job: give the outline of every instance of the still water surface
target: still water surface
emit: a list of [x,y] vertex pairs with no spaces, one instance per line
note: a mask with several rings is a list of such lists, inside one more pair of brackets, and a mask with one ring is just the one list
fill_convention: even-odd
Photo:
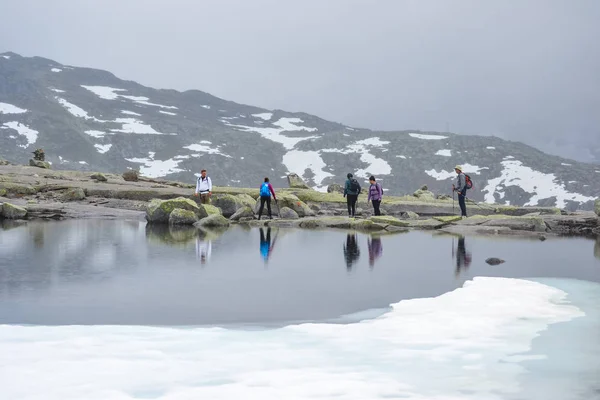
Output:
[[[477,276],[490,276],[520,278],[570,278],[600,283],[600,261],[594,254],[599,245],[592,240],[577,238],[551,238],[547,241],[477,237],[457,238],[425,232],[415,232],[384,236],[330,230],[326,231],[244,228],[236,227],[224,232],[201,233],[197,230],[147,226],[145,222],[80,220],[64,222],[32,223],[0,231],[0,324],[83,325],[233,325],[237,324],[278,325],[301,321],[332,321],[344,315],[357,319],[373,314],[382,313],[393,303],[406,299],[438,296],[462,286],[465,281]],[[490,267],[484,261],[490,257],[501,257],[506,263]]]

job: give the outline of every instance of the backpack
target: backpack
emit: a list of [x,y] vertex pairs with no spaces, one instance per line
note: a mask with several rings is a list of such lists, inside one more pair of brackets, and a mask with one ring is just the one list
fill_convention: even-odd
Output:
[[260,190],[260,196],[263,197],[270,197],[271,195],[269,186],[270,185],[266,182],[262,184]]
[[473,183],[469,175],[465,174],[465,180],[466,188],[468,189],[472,189],[473,187]]
[[360,193],[361,189],[359,182],[354,178],[353,177],[350,181],[350,191],[354,193]]

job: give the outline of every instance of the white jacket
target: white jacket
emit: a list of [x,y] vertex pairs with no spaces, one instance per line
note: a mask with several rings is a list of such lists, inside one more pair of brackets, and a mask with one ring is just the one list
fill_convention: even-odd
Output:
[[198,177],[197,180],[196,191],[194,192],[199,193],[212,192],[212,185],[211,178],[207,176],[204,180],[202,177]]

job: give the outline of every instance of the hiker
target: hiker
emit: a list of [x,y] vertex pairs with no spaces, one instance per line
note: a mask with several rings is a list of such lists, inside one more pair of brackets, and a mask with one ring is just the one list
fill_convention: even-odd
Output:
[[354,263],[359,259],[360,255],[360,250],[357,241],[357,237],[356,233],[348,233],[346,240],[343,247],[344,256],[348,272],[351,271],[353,262]]
[[197,178],[197,183],[195,192],[195,196],[200,195],[201,200],[201,204],[210,204],[210,197],[212,194],[212,183],[211,178],[207,176],[207,172],[204,168],[201,172],[201,176]]
[[455,168],[455,171],[457,174],[456,184],[453,184],[453,191],[456,191],[458,195],[458,200],[461,211],[461,217],[465,218],[467,216],[465,200],[466,196],[467,184],[465,175],[462,171],[462,167],[458,164]]
[[267,204],[267,208],[269,217],[269,219],[272,219],[271,202],[271,194],[276,202],[277,201],[275,192],[272,186],[269,182],[269,178],[265,177],[260,189],[260,206],[258,214],[258,220],[262,219],[261,218],[265,203]]
[[260,234],[260,253],[266,265],[270,257],[275,246],[277,235],[275,237],[271,242],[271,227],[267,228],[266,238],[264,231],[262,227],[259,228]]
[[356,211],[356,205],[361,189],[360,185],[357,180],[352,176],[354,175],[348,172],[346,183],[345,181],[344,195],[347,199],[347,204],[349,217],[355,217]]
[[380,206],[383,194],[382,186],[378,182],[377,184],[375,177],[371,176],[369,179],[370,185],[368,194],[368,198],[367,202],[371,201],[374,209],[374,216],[381,216],[380,210]]

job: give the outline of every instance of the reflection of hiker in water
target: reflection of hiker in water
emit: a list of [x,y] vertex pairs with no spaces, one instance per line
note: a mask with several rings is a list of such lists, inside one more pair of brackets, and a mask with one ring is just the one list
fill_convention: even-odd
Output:
[[466,252],[465,241],[465,237],[459,237],[458,242],[456,253],[456,275],[460,274],[461,269],[466,269],[470,266],[471,260],[471,254]]
[[382,254],[382,247],[381,238],[377,236],[371,236],[368,240],[369,263],[370,267],[372,268],[375,262]]
[[196,237],[196,257],[200,260],[201,264],[205,264],[209,261],[211,254],[211,249],[212,245],[210,240],[204,240],[200,237]]
[[357,235],[349,233],[347,235],[346,241],[343,247],[344,255],[348,271],[351,270],[353,263],[357,261],[360,255],[360,252],[357,241]]
[[261,256],[266,264],[270,258],[276,242],[277,234],[271,243],[271,227],[267,228],[266,238],[265,235],[264,230],[261,226],[259,229],[260,233],[260,248]]

